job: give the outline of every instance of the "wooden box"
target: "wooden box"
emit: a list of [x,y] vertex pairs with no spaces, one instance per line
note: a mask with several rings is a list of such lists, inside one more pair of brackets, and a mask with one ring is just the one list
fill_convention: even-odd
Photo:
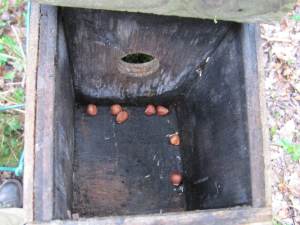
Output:
[[[267,176],[267,156],[265,139],[261,70],[259,52],[259,40],[256,25],[178,17],[49,6],[32,3],[27,80],[27,103],[25,143],[24,204],[26,212],[26,222],[36,224],[248,224],[266,224],[271,221],[270,201]],[[129,113],[129,119],[123,124],[117,124],[114,117],[110,115],[109,106],[119,102]],[[170,113],[164,117],[144,115],[145,105],[151,104],[168,106]],[[183,183],[179,188],[170,185],[169,176],[173,171],[180,171],[183,175]],[[98,105],[98,114],[94,117],[88,116],[84,110],[89,102]],[[181,140],[180,147],[168,144],[168,135],[179,132]],[[126,60],[129,54],[148,57],[142,59]]]

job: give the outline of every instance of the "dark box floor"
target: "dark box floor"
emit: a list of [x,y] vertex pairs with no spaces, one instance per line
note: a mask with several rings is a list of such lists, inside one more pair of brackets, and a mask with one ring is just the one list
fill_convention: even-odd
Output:
[[98,113],[96,117],[87,116],[85,112],[85,107],[81,106],[76,109],[75,128],[75,138],[76,142],[75,153],[74,180],[74,192],[73,213],[77,212],[82,216],[99,216],[150,213],[180,211],[184,209],[184,195],[180,190],[176,190],[169,182],[169,175],[174,170],[182,170],[179,147],[169,145],[168,135],[177,131],[177,121],[175,111],[166,117],[160,117],[156,116],[148,117],[144,115],[144,107],[125,107],[129,113],[129,119],[123,124],[115,124],[115,118],[110,114],[109,107],[98,106]]

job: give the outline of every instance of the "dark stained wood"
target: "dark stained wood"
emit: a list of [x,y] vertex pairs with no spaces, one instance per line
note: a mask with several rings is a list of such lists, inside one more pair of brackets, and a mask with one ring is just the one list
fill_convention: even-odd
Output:
[[185,17],[206,18],[220,20],[228,20],[242,22],[252,22],[265,21],[278,20],[288,12],[290,11],[296,2],[295,0],[271,0],[267,1],[255,0],[247,1],[249,0],[192,0],[187,1],[177,0],[154,0],[150,1],[146,0],[135,0],[119,1],[97,0],[36,0],[39,2],[45,4],[49,4],[61,6],[76,7],[84,8],[101,9],[120,11],[139,12],[164,15],[171,15]]
[[100,218],[82,219],[75,221],[53,221],[48,223],[38,224],[39,225],[95,225],[93,224],[102,225],[171,225],[175,224],[182,225],[244,225],[259,225],[271,225],[272,216],[270,208],[248,208],[235,208],[223,210],[215,210],[199,211],[180,213],[152,214],[154,215],[127,216],[125,217],[108,217]]
[[183,154],[183,165],[186,172],[185,184],[188,210],[232,207],[239,205],[251,205],[252,200],[251,191],[250,161],[249,156],[252,150],[249,146],[248,141],[247,106],[246,104],[245,81],[242,56],[241,31],[242,27],[237,24],[227,34],[202,69],[202,75],[194,82],[184,100],[183,101],[186,106],[178,104],[178,111],[188,111],[180,113],[187,117],[178,117],[181,122],[179,127],[183,127],[183,133],[189,134],[193,132],[191,136],[186,135],[184,140],[185,144]]
[[54,214],[53,218],[60,219],[68,218],[68,211],[71,211],[72,205],[73,173],[73,163],[74,141],[74,105],[75,103],[73,87],[71,69],[69,63],[69,59],[63,27],[60,18],[59,19],[57,46],[58,46],[56,58],[55,89],[55,96],[54,127]]
[[[66,9],[62,11],[70,55],[74,69],[74,86],[77,97],[83,99],[87,102],[92,101],[99,102],[105,100],[109,101],[136,102],[140,99],[143,103],[145,98],[151,99],[162,96],[174,99],[183,88],[188,89],[197,76],[194,72],[200,65],[204,64],[206,59],[217,47],[226,34],[234,25],[230,23],[221,22],[215,25],[212,21],[187,18],[169,17],[131,13],[99,11],[100,10]],[[120,63],[122,57],[131,53],[147,53],[159,61],[159,68],[147,76],[132,76],[130,72],[126,74],[126,71],[120,72]]]
[[[66,219],[72,203],[72,188],[79,199],[74,199],[74,204],[79,203],[74,209],[80,211],[83,207],[95,209],[90,215],[100,215],[99,211],[103,210],[108,214],[115,210],[118,214],[126,214],[156,212],[161,208],[170,211],[182,210],[182,199],[172,196],[171,189],[167,189],[167,180],[163,179],[164,186],[160,186],[159,182],[155,180],[155,191],[159,190],[163,195],[155,195],[151,189],[145,198],[138,199],[126,189],[131,186],[136,190],[144,190],[136,185],[140,182],[134,174],[141,178],[145,171],[138,166],[132,166],[132,176],[125,176],[119,168],[129,168],[131,164],[125,160],[132,156],[132,161],[144,155],[134,150],[146,148],[153,144],[146,143],[144,137],[147,132],[155,132],[155,128],[144,126],[140,127],[141,123],[137,114],[130,124],[131,118],[116,131],[120,137],[119,150],[128,149],[128,146],[135,146],[127,152],[115,153],[115,146],[106,149],[105,137],[112,127],[113,121],[105,107],[101,108],[96,122],[91,118],[85,118],[83,111],[77,111],[80,117],[75,120],[84,122],[78,125],[81,129],[82,138],[77,140],[77,153],[78,160],[72,168],[72,152],[74,148],[73,129],[74,124],[73,109],[75,102],[72,90],[71,68],[69,68],[63,31],[58,19],[56,7],[44,6],[40,9],[38,4],[33,4],[32,19],[32,35],[30,51],[32,58],[32,64],[28,68],[27,90],[28,114],[26,118],[26,154],[25,183],[24,194],[27,222],[46,220],[52,220],[56,218]],[[250,148],[251,191],[253,208],[243,208],[223,210],[198,211],[169,214],[142,215],[133,217],[110,217],[85,219],[78,221],[53,221],[45,224],[80,224],[84,225],[97,224],[126,224],[131,225],[146,224],[241,224],[262,223],[267,224],[271,219],[270,208],[255,208],[255,206],[264,206],[269,204],[269,199],[264,197],[268,190],[268,184],[264,182],[264,163],[263,140],[256,134],[262,135],[263,124],[262,115],[259,110],[263,103],[260,94],[261,89],[257,83],[259,62],[251,64],[257,53],[253,51],[255,42],[253,28],[245,25],[243,29],[240,52],[243,48],[243,56],[236,62],[246,65],[236,65],[239,71],[242,66],[246,74],[246,90],[248,122],[245,118],[245,123],[253,122],[248,136]],[[166,164],[164,175],[174,167],[182,168],[172,161]],[[237,46],[233,44],[233,49],[226,51],[229,55],[223,63],[229,64],[229,57],[233,57]],[[162,133],[168,127],[156,121],[152,125],[160,128]],[[83,148],[94,142],[102,146],[100,150],[96,148]],[[123,160],[117,160],[113,157],[112,163],[103,156],[118,156]],[[142,143],[134,145],[133,140],[142,135]],[[143,206],[152,204],[156,210],[148,210]],[[217,101],[218,94],[211,94],[211,101]],[[96,134],[88,135],[90,127],[96,130]],[[148,161],[144,163],[146,169],[153,169]],[[76,175],[76,181],[73,186],[73,168]],[[166,194],[171,197],[169,202],[162,197]],[[213,56],[214,51],[206,55],[201,62],[208,56]],[[129,206],[119,204],[123,202],[132,204]],[[168,159],[170,155],[163,155],[164,160]],[[224,71],[231,66],[223,66]],[[177,157],[174,152],[171,158]],[[99,127],[99,123],[103,123],[103,127]],[[137,133],[141,128],[145,131]],[[255,108],[252,116],[252,111],[251,107]],[[154,153],[152,148],[148,153]],[[157,140],[155,136],[150,140]],[[228,139],[233,138],[228,134]],[[154,149],[160,148],[153,145]],[[77,195],[78,190],[82,192]]]
[[124,124],[116,124],[115,119],[110,113],[109,107],[99,106],[98,108],[98,114],[94,117],[88,116],[85,111],[85,106],[81,106],[76,110],[75,127],[75,141],[76,139],[74,174],[74,205],[73,212],[87,217],[96,216],[121,215],[139,214],[180,211],[184,210],[184,199],[185,197],[181,191],[177,190],[170,184],[169,177],[172,171],[179,171],[182,169],[179,147],[170,145],[167,135],[177,132],[177,123],[176,114],[174,110],[168,116],[162,117],[155,116],[149,117],[144,114],[145,107],[125,107],[129,114],[129,118]]

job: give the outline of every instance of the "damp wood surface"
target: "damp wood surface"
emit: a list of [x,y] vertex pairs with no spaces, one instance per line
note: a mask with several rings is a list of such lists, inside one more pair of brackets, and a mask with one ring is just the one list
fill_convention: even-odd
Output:
[[[136,102],[141,98],[143,103],[146,98],[151,99],[163,96],[173,98],[188,89],[198,76],[196,70],[200,68],[214,51],[229,31],[238,27],[238,24],[221,22],[215,25],[212,21],[187,18],[182,19],[175,17],[160,17],[156,15],[149,15],[133,13],[111,12],[100,10],[74,9],[66,8],[60,11],[65,27],[69,50],[74,72],[74,87],[77,97],[87,102],[92,101],[99,102],[105,100],[109,101]],[[118,66],[123,57],[132,53],[143,53],[153,56],[159,63],[159,68],[147,76],[143,77],[132,76],[125,71],[120,73]],[[140,64],[132,64],[135,66]]]
[[41,3],[62,6],[85,8],[100,9],[119,11],[123,11],[147,13],[163,15],[168,15],[184,17],[206,18],[210,19],[225,20],[241,22],[253,22],[279,20],[284,14],[290,11],[296,2],[295,0],[272,0],[268,1],[254,0],[250,1],[244,0],[193,0],[189,1],[175,0],[154,0],[150,1],[142,0],[144,1],[136,0],[119,1],[99,0],[87,0],[83,1],[73,0],[35,0]]
[[180,151],[178,146],[171,146],[167,135],[177,132],[177,124],[175,112],[167,116],[163,117],[153,116],[148,118],[144,113],[144,107],[126,107],[129,114],[129,118],[124,124],[116,124],[115,119],[110,113],[109,107],[99,106],[97,116],[93,117],[86,115],[85,110],[83,106],[76,109],[75,124],[75,138],[74,187],[74,202],[73,213],[78,213],[83,216],[97,216],[120,215],[182,211],[184,207],[183,203],[184,197],[182,192],[174,191],[174,187],[170,184],[169,177],[170,173],[174,170],[181,170],[181,164]]

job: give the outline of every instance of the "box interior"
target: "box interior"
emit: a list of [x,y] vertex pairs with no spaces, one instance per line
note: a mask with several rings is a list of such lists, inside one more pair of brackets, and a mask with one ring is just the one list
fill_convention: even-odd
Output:
[[[141,214],[231,207],[251,204],[251,186],[244,70],[241,37],[241,25],[235,23],[182,18],[130,13],[68,8],[60,8],[59,12],[57,68],[58,72],[56,93],[58,98],[55,111],[56,131],[55,158],[55,202],[54,213],[56,218],[68,218],[68,209],[84,217]],[[115,119],[110,113],[109,108],[112,103],[120,103],[129,113],[129,119],[123,124],[116,124]],[[164,117],[143,115],[145,107],[148,103],[167,106],[171,113]],[[177,188],[171,185],[169,179],[170,173],[175,170],[182,172],[184,178],[182,186]],[[134,59],[134,63],[124,63],[124,57],[134,53],[151,55],[150,63],[146,65],[144,61],[149,59]],[[180,147],[169,145],[168,135],[179,132],[182,141]],[[95,103],[98,107],[98,114],[94,117],[88,116],[85,110],[88,103]]]

